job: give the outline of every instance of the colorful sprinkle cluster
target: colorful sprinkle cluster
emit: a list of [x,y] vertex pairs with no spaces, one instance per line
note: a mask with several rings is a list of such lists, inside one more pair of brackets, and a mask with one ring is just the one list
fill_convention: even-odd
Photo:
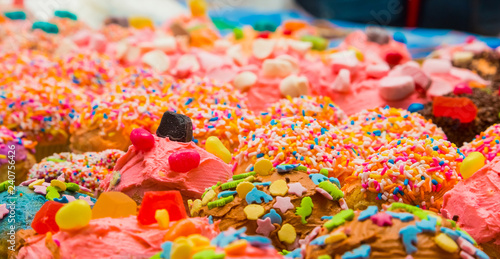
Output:
[[193,133],[194,141],[201,146],[204,146],[207,138],[211,136],[215,136],[219,137],[225,146],[229,148],[229,150],[233,150],[239,146],[239,136],[248,134],[252,130],[256,129],[260,122],[251,110],[237,108],[225,105],[212,105],[208,106],[204,105],[200,105],[198,108],[187,108],[184,114],[191,118],[193,125]]
[[492,161],[495,157],[500,155],[500,124],[494,124],[484,131],[479,134],[473,141],[469,143],[465,143],[460,149],[466,157],[472,152],[478,152],[482,153],[485,157],[487,161]]
[[439,211],[444,193],[452,188],[462,177],[459,172],[460,165],[464,157],[454,144],[442,139],[427,138],[418,140],[406,139],[394,140],[380,148],[377,153],[369,156],[365,161],[356,164],[354,174],[346,179],[346,183],[350,183],[355,180],[360,180],[362,192],[368,192],[377,193],[376,200],[383,202],[396,202],[400,201],[409,204],[416,205],[429,210]]
[[252,166],[255,161],[260,158],[265,158],[270,160],[274,166],[282,164],[301,164],[311,169],[311,172],[316,173],[325,168],[331,176],[341,178],[345,175],[350,174],[353,170],[353,161],[357,159],[359,152],[356,146],[345,141],[342,132],[330,124],[324,121],[320,121],[310,117],[290,117],[277,120],[271,120],[269,124],[250,132],[249,134],[243,137],[240,136],[240,145],[239,149],[234,156],[237,167],[244,167],[237,171],[252,171]]
[[346,115],[329,97],[323,96],[303,96],[295,98],[288,96],[287,99],[282,99],[268,108],[267,112],[263,113],[265,119],[267,116],[271,119],[279,119],[283,117],[301,116],[306,117],[312,117],[318,120],[328,122],[333,125],[337,125],[348,117]]
[[25,160],[28,152],[34,153],[35,147],[37,143],[26,139],[24,133],[20,132],[15,132],[10,130],[4,126],[0,126],[0,166],[9,162],[8,158],[9,150],[13,150],[9,147],[14,144],[16,154],[14,157],[14,161],[20,161]]
[[376,152],[385,144],[390,142],[395,139],[407,138],[418,139],[422,139],[430,137],[437,139],[443,138],[446,139],[446,137],[442,130],[431,122],[426,120],[420,115],[416,113],[411,113],[407,110],[387,107],[384,108],[381,107],[369,110],[364,110],[350,117],[342,123],[339,127],[345,134],[349,136],[348,141],[362,147],[363,153],[365,157]]
[[[420,257],[424,254],[428,257],[447,254],[452,255],[460,254],[460,258],[483,259],[490,258],[477,247],[476,241],[458,227],[454,221],[448,221],[435,214],[410,205],[399,203],[394,203],[386,210],[379,211],[378,206],[371,206],[360,212],[355,212],[351,210],[344,211],[334,216],[324,224],[321,230],[311,235],[312,239],[307,245],[305,253],[307,258],[336,258],[340,255],[343,259],[366,258],[379,257],[384,258],[398,254],[405,258],[413,258],[412,255],[420,251]],[[384,234],[375,235],[376,237],[365,243],[368,229]],[[366,231],[354,231],[362,228]],[[348,240],[349,247],[345,247]]]
[[[234,175],[230,181],[207,188],[201,199],[189,202],[192,216],[209,216],[217,220],[221,220],[220,225],[221,229],[225,229],[229,226],[234,227],[248,226],[251,233],[256,233],[271,238],[277,247],[297,247],[299,240],[321,222],[320,217],[326,213],[333,213],[347,208],[343,193],[340,189],[340,183],[337,178],[329,177],[327,170],[321,170],[321,173],[308,173],[307,167],[293,164],[280,165],[274,168],[269,160],[261,159],[254,166],[255,171],[243,174]],[[255,224],[251,224],[252,220]]]
[[100,191],[99,183],[107,174],[112,172],[117,160],[125,153],[123,151],[115,150],[108,150],[101,152],[88,152],[83,154],[65,153],[54,154],[54,155],[43,159],[42,161],[31,168],[29,176],[30,178],[50,180],[58,178],[62,176],[69,182],[78,184],[87,188],[91,191]]

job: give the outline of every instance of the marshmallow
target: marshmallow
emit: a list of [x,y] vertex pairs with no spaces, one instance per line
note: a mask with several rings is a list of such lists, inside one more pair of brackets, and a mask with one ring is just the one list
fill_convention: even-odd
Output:
[[485,43],[481,41],[475,41],[471,43],[464,46],[463,49],[465,51],[469,51],[475,53],[473,54],[478,54],[482,52],[490,49],[488,45]]
[[84,46],[88,45],[89,42],[91,37],[91,33],[89,31],[85,30],[80,30],[71,37],[74,43],[79,46]]
[[214,42],[214,50],[218,52],[224,52],[232,46],[231,42],[227,40],[223,39],[219,39]]
[[242,48],[241,45],[234,45],[227,49],[226,54],[228,56],[232,58],[232,59],[237,65],[242,66],[246,65],[248,62],[242,52]]
[[469,51],[458,51],[454,53],[453,52],[452,59],[454,63],[461,64],[466,63],[472,60],[474,56],[474,53]]
[[116,44],[116,52],[115,54],[117,59],[120,60],[125,57],[126,54],[129,46],[125,41],[121,41]]
[[480,84],[485,85],[489,84],[489,81],[487,81],[482,78],[478,75],[470,70],[466,69],[458,68],[455,67],[451,68],[450,74],[461,79],[462,80],[466,82],[474,81],[479,83]]
[[404,99],[415,91],[415,85],[412,77],[408,76],[401,76],[397,77],[386,77],[380,80],[379,85],[379,92],[380,96],[386,100],[391,101],[395,101]]
[[403,65],[400,71],[401,75],[406,76],[410,76],[412,77],[416,87],[418,89],[425,93],[426,90],[430,87],[431,81],[430,77],[425,74],[419,67],[415,67],[411,65],[405,65],[407,64]]
[[124,56],[124,60],[129,63],[134,63],[138,61],[140,57],[141,53],[141,52],[140,48],[131,46],[126,48],[126,51]]
[[233,80],[233,86],[237,89],[241,91],[244,91],[255,85],[257,81],[257,77],[254,73],[249,71],[244,71],[246,72],[242,72],[235,76]]
[[449,60],[441,59],[429,59],[425,60],[422,66],[422,69],[425,73],[430,74],[445,74],[450,72],[452,65],[450,61]]
[[279,85],[281,94],[284,96],[297,97],[299,97],[303,95],[307,95],[309,91],[309,84],[307,78],[304,76],[290,75],[282,80]]
[[283,78],[289,75],[293,72],[293,68],[291,63],[289,61],[282,59],[267,59],[263,62],[262,69],[262,74],[267,77],[278,77]]
[[336,53],[329,55],[328,59],[329,59],[332,66],[333,73],[335,73],[340,70],[344,68],[348,69],[352,71],[359,63],[359,61],[354,50],[347,50],[349,51],[344,51]]
[[281,55],[276,57],[276,59],[279,59],[284,60],[289,62],[292,67],[292,68],[294,71],[298,71],[299,69],[299,63],[298,59],[289,55]]
[[177,62],[176,67],[177,70],[183,73],[188,72],[195,72],[200,70],[200,65],[196,57],[196,56],[190,54],[186,54],[182,56],[181,56]]
[[351,75],[349,70],[345,69],[341,69],[339,72],[332,85],[332,89],[338,92],[345,93],[350,91],[351,80],[350,75]]
[[380,64],[373,64],[367,65],[366,70],[367,75],[370,77],[377,78],[381,78],[385,76],[389,73],[390,69],[390,68],[387,64],[383,63],[378,63]]
[[454,88],[450,83],[443,79],[439,78],[433,78],[432,82],[427,92],[427,96],[431,97],[442,96],[447,94],[453,92]]
[[105,36],[101,34],[95,34],[90,38],[89,47],[89,48],[101,53],[105,52],[107,43],[107,40]]
[[276,41],[271,39],[259,39],[261,38],[254,40],[252,47],[252,52],[255,57],[259,59],[264,59],[269,57],[272,53],[276,44]]
[[177,49],[177,43],[175,38],[173,37],[166,36],[164,37],[157,38],[153,40],[153,47],[159,50],[161,50],[167,53],[172,53],[176,51]]
[[170,59],[163,51],[159,50],[154,50],[147,53],[142,56],[142,63],[150,66],[158,72],[161,73],[167,71],[170,65]]
[[304,54],[311,49],[313,44],[311,42],[294,40],[290,39],[288,42],[288,46],[293,50],[299,53]]

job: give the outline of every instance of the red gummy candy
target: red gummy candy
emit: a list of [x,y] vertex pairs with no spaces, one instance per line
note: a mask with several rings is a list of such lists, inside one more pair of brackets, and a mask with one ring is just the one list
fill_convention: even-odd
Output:
[[155,218],[155,214],[157,210],[164,209],[168,210],[169,216],[170,221],[176,221],[187,217],[185,208],[182,197],[179,191],[155,191],[153,192],[145,192],[143,200],[141,206],[139,210],[137,218],[140,223],[144,225],[149,225],[158,222]]
[[257,38],[262,38],[266,39],[270,38],[271,33],[267,31],[266,31],[259,33],[257,36]]
[[387,52],[385,59],[388,64],[392,66],[399,64],[403,58],[403,57],[400,53],[396,52],[389,52],[388,54]]
[[197,151],[186,149],[188,150],[184,150],[178,151],[172,154],[168,157],[168,161],[171,169],[175,172],[178,172],[185,173],[189,171],[198,167],[200,163],[200,159],[201,159],[200,155]]
[[65,205],[65,204],[49,200],[44,204],[36,214],[32,222],[31,227],[39,234],[44,234],[48,232],[55,233],[59,231],[59,227],[55,220],[55,216],[57,212],[61,207]]
[[452,97],[445,97],[441,96],[434,98],[433,104],[433,112],[434,116],[439,117],[448,117],[456,119],[459,119],[461,123],[468,123],[473,121],[476,117],[478,109],[474,103],[470,99],[461,97],[460,98]]
[[132,143],[138,150],[147,151],[151,150],[154,146],[155,142],[154,138],[152,134],[146,130],[141,128],[137,128],[133,130],[132,131],[130,135],[130,139]]
[[455,95],[464,94],[472,94],[473,92],[471,87],[466,83],[461,83],[457,85],[456,85],[453,92]]

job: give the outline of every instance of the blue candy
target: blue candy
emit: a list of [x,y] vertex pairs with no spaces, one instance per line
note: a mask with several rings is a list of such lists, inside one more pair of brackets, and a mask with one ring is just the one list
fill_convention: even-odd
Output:
[[224,248],[225,247],[235,241],[238,240],[241,235],[246,231],[246,227],[243,227],[232,233],[224,232],[222,232],[213,239],[212,238],[211,245],[212,245]]
[[369,258],[369,257],[371,253],[371,246],[365,244],[349,252],[344,253],[341,258],[344,259],[362,259]]
[[232,196],[238,192],[235,191],[223,191],[219,193],[217,197],[220,198],[231,196]]
[[166,259],[170,259],[171,251],[173,243],[169,241],[167,241],[161,245],[162,250],[163,250],[160,255],[160,258]]
[[278,172],[279,173],[283,173],[291,171],[297,167],[299,165],[284,164],[282,165],[280,165],[276,166],[276,168]]
[[476,249],[476,251],[475,256],[479,259],[489,259],[490,257],[485,253],[479,249]]
[[321,174],[310,174],[309,177],[313,182],[313,183],[317,185],[322,182],[324,181],[328,181],[329,180],[328,177],[325,176]]
[[393,36],[393,39],[398,42],[406,44],[407,42],[406,36],[401,32],[395,32]]
[[417,242],[417,234],[421,233],[421,230],[415,226],[411,225],[408,226],[400,230],[399,234],[403,242],[403,244],[407,253],[407,254],[411,254],[417,251],[417,249],[414,244],[418,243]]
[[321,220],[329,220],[333,218],[333,216],[323,216],[322,215]]
[[358,218],[358,221],[364,221],[374,215],[378,213],[378,207],[376,206],[369,206],[366,210],[362,211],[361,212]]
[[68,200],[66,196],[64,196],[60,198],[54,198],[53,200],[60,203],[68,203]]
[[413,103],[408,107],[408,111],[413,112],[417,112],[424,109],[424,105],[419,103]]
[[399,212],[395,212],[387,211],[386,213],[390,215],[394,218],[396,218],[404,222],[406,222],[410,221],[414,219],[414,215],[409,213]]
[[271,245],[271,241],[269,238],[261,236],[256,235],[254,236],[241,236],[241,239],[247,240],[252,246],[261,247],[266,247],[270,245]]
[[248,192],[245,199],[246,199],[247,204],[257,203],[260,204],[264,201],[266,203],[267,203],[273,200],[272,196],[269,195],[264,192],[259,190],[255,187],[249,192]]
[[330,182],[334,183],[340,190],[341,188],[340,181],[336,178],[332,177],[329,178]]
[[271,223],[273,224],[277,224],[281,225],[282,223],[282,219],[280,215],[274,210],[276,209],[271,209],[269,213],[265,214],[262,218],[262,219],[269,218],[271,219]]
[[428,218],[427,220],[423,220],[419,222],[416,222],[416,226],[424,232],[436,233],[436,226],[437,220],[436,218],[432,216],[428,216]]
[[302,258],[302,249],[300,248],[298,248],[284,256],[286,258]]
[[328,236],[329,235],[325,235],[318,237],[311,241],[310,244],[311,245],[324,245],[325,243],[325,241]]
[[441,226],[440,231],[444,233],[454,240],[455,241],[457,241],[458,237],[460,237],[460,236],[457,232],[457,231],[444,227],[442,227]]

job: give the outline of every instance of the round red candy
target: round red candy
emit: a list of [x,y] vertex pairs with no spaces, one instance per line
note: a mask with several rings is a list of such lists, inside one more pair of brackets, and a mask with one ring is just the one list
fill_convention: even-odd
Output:
[[200,155],[197,151],[187,149],[189,150],[184,150],[178,151],[169,156],[168,161],[171,169],[176,172],[186,173],[187,172],[198,167],[200,163],[200,159],[201,159]]
[[138,150],[147,151],[151,150],[154,146],[155,142],[155,140],[152,134],[146,130],[141,128],[137,128],[133,130],[132,131],[130,135],[130,139],[132,143]]
[[403,58],[403,57],[400,53],[396,52],[389,52],[388,54],[387,52],[385,59],[388,64],[392,66],[395,65],[399,64]]
[[472,94],[473,92],[471,87],[469,87],[469,85],[465,83],[461,83],[457,85],[456,85],[453,92],[457,95],[462,94]]

